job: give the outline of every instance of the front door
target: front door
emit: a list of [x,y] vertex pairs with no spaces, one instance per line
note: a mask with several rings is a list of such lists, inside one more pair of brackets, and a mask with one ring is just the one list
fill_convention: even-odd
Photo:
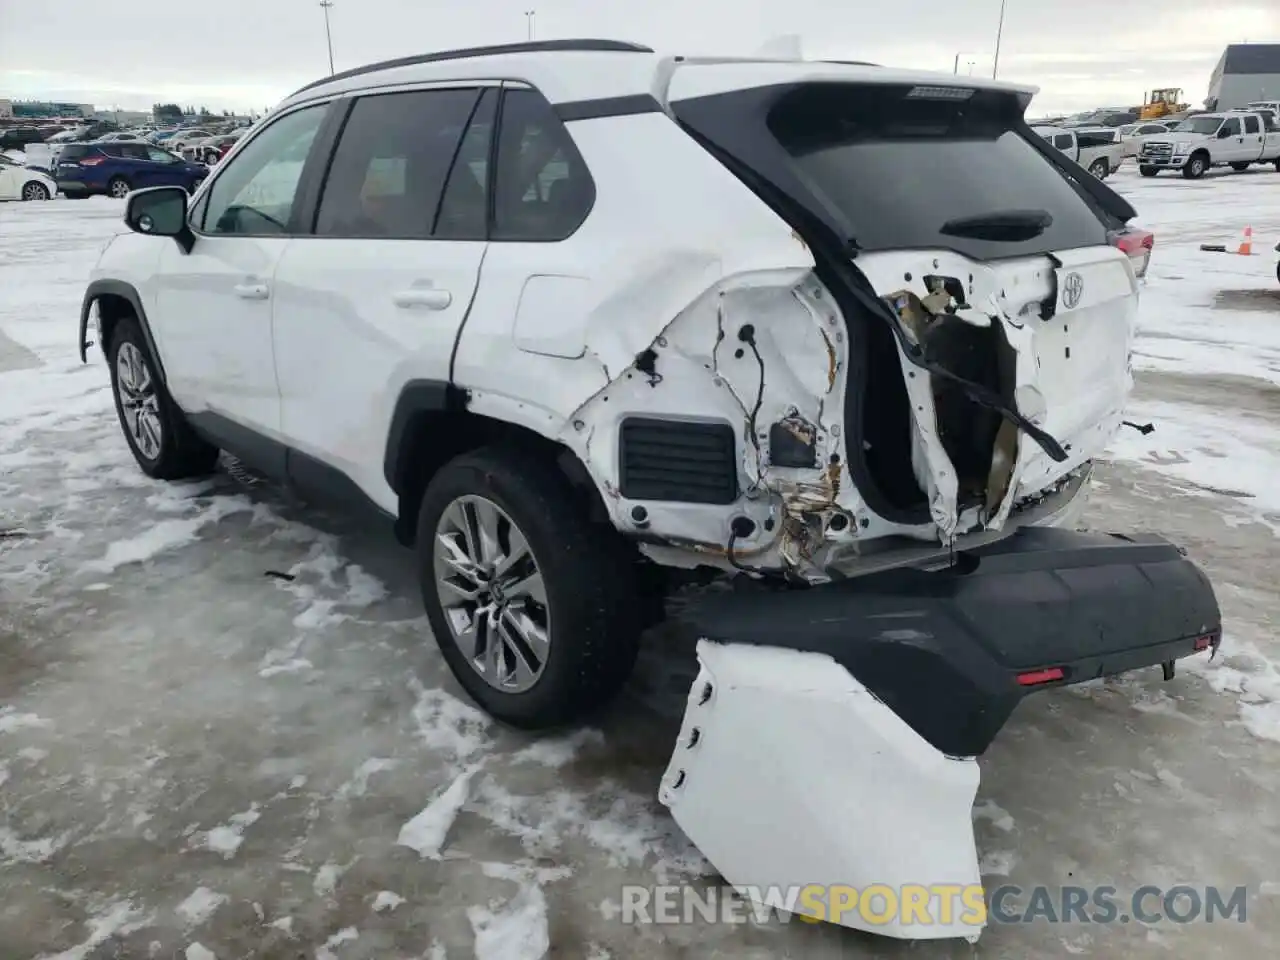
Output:
[[[295,450],[346,476],[385,509],[397,506],[383,471],[388,426],[401,386],[409,379],[448,382],[454,344],[471,305],[486,247],[487,165],[497,87],[439,87],[358,97],[351,108],[321,195],[314,236],[291,240],[277,268],[274,333],[283,433]],[[290,465],[294,481],[305,488],[308,479]]]
[[173,243],[166,243],[156,277],[153,327],[172,394],[188,412],[208,411],[257,434],[278,437],[280,423],[279,398],[272,344],[272,315],[276,266],[295,231],[294,202],[303,168],[327,108],[316,104],[284,114],[263,127],[231,164],[219,171],[191,218],[197,237],[189,254]]

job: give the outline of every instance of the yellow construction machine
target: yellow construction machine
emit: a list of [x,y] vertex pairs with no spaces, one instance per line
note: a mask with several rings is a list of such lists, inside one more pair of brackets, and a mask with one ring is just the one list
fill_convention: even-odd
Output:
[[1144,97],[1144,102],[1140,112],[1140,120],[1152,120],[1187,110],[1189,105],[1181,102],[1181,97],[1183,92],[1181,88],[1171,88],[1167,89],[1157,89],[1152,91]]

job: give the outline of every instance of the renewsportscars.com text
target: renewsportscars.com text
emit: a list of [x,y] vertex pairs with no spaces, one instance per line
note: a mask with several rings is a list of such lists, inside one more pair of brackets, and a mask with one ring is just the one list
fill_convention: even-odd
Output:
[[861,889],[846,885],[813,885],[761,888],[745,886],[740,894],[729,888],[679,886],[624,886],[619,920],[631,924],[752,923],[823,922],[846,923],[857,920],[870,927],[890,924],[919,925],[1058,924],[1185,924],[1201,922],[1247,922],[1248,888],[1180,885],[1164,888],[1147,884],[1125,892],[1113,886],[999,886],[988,891],[979,885],[906,885],[896,888],[878,883]]

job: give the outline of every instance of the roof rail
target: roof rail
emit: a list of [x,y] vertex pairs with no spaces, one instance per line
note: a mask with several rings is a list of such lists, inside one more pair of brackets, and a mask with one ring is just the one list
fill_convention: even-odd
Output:
[[639,44],[623,41],[600,39],[560,39],[562,40],[530,41],[457,49],[409,56],[375,63],[347,70],[313,82],[297,90],[292,96],[334,81],[346,79],[384,70],[435,62],[510,54],[554,52],[613,52],[654,53],[653,49]]

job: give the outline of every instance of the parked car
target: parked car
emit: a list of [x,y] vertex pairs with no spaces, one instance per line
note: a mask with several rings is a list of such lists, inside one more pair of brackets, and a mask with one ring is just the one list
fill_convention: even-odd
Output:
[[166,141],[165,148],[184,155],[193,147],[196,142],[206,139],[212,135],[206,129],[190,129],[181,131],[176,135]]
[[1104,179],[1119,168],[1124,158],[1123,146],[1116,131],[1084,128],[1072,128],[1041,126],[1033,126],[1033,130],[1043,138],[1099,179]]
[[39,143],[44,140],[44,136],[39,129],[33,126],[13,126],[0,129],[0,150],[11,149],[23,149],[28,143]]
[[[123,437],[143,473],[168,480],[212,472],[221,448],[313,498],[331,497],[382,516],[414,550],[431,634],[464,689],[492,715],[528,729],[562,725],[610,698],[632,670],[641,629],[663,617],[663,596],[681,584],[736,576],[742,590],[709,593],[683,609],[699,631],[702,666],[659,798],[731,884],[760,890],[780,876],[837,877],[844,882],[981,884],[971,823],[980,755],[1026,693],[1172,661],[1218,647],[1222,618],[1207,578],[1166,540],[1074,532],[1093,463],[1122,427],[1140,284],[1151,246],[1124,198],[1021,129],[1033,89],[973,78],[823,62],[669,57],[630,43],[563,40],[420,56],[348,71],[298,90],[256,127],[193,196],[169,186],[130,195],[123,232],[102,251],[81,304],[82,359],[92,318],[109,367]],[[798,823],[813,810],[859,811],[814,843],[760,824]],[[893,936],[973,936],[972,926],[929,922],[875,928]]]
[[229,134],[212,137],[200,144],[196,150],[199,159],[208,165],[213,165],[221,160],[236,142],[243,137],[245,131],[237,131]]
[[1227,111],[1202,114],[1181,121],[1163,137],[1153,137],[1145,141],[1138,155],[1139,170],[1142,176],[1154,177],[1162,170],[1180,170],[1187,179],[1199,179],[1213,166],[1228,166],[1240,173],[1256,163],[1273,163],[1280,173],[1280,128],[1267,118],[1255,113]]
[[0,153],[0,200],[21,200],[28,201],[47,200],[53,197],[57,191],[56,184],[51,178],[40,172],[23,166]]
[[1143,144],[1148,138],[1165,135],[1176,122],[1154,121],[1143,121],[1135,123],[1127,124],[1119,128],[1124,158],[1135,157]]
[[54,172],[59,191],[73,199],[99,193],[118,198],[126,197],[131,190],[166,185],[181,187],[190,194],[207,178],[209,170],[204,165],[189,162],[166,150],[144,142],[113,142],[109,143],[69,144],[62,149],[57,159]]

